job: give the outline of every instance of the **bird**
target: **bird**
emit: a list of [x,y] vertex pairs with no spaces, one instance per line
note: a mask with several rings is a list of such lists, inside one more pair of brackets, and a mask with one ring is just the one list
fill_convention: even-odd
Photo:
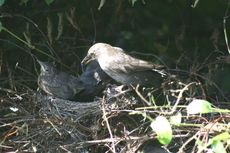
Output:
[[43,62],[39,60],[37,60],[40,65],[40,73],[38,77],[38,86],[47,94],[56,98],[59,98],[67,100],[73,100],[76,94],[77,94],[84,90],[84,85],[82,81],[79,78],[69,74],[65,72],[59,71],[55,66],[55,65],[49,62]]
[[110,46],[112,45],[105,43],[97,43],[90,47],[86,56],[82,61],[82,64],[86,64],[93,60],[96,60],[99,64],[102,70],[117,82],[123,84],[121,85],[135,86],[139,85],[149,87],[157,86],[158,87],[160,86],[162,82],[164,77],[168,75],[164,72],[164,66],[155,64],[150,62],[133,57],[125,52],[122,48]]
[[88,64],[85,70],[79,77],[79,79],[83,82],[84,86],[84,90],[78,94],[76,98],[79,100],[84,101],[91,101],[97,96],[99,96],[102,91],[106,88],[107,84],[111,82],[112,79],[103,71],[96,60],[95,60]]

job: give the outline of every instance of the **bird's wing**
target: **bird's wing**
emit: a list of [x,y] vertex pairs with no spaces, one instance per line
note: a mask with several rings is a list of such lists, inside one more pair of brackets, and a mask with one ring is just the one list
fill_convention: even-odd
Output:
[[52,84],[57,87],[64,88],[71,88],[69,89],[75,88],[80,89],[82,88],[82,84],[80,80],[78,80],[80,79],[76,77],[67,73],[63,72],[60,72],[58,73],[53,77]]
[[153,64],[153,63],[138,59],[135,58],[131,56],[126,54],[123,52],[119,52],[119,57],[114,60],[114,65],[118,67],[116,68],[120,71],[124,71],[122,72],[127,73],[134,71],[139,71],[152,70],[157,69],[159,70],[165,67],[161,65],[159,65]]
[[122,48],[118,47],[112,47],[113,49],[117,51],[124,52],[124,50]]

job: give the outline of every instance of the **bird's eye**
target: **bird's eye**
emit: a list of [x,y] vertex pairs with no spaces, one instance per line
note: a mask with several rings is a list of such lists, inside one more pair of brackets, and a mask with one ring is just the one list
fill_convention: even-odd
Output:
[[90,53],[90,57],[95,57],[95,54],[94,53]]

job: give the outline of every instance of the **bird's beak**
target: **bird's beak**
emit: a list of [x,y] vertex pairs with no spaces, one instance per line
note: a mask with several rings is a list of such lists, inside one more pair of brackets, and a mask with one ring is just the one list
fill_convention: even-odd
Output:
[[45,66],[47,65],[43,64],[45,63],[37,59],[38,64],[39,63],[41,71],[45,71]]
[[83,71],[85,70],[85,66],[91,61],[92,61],[92,56],[88,55],[82,60],[81,65],[81,67]]
[[82,60],[81,65],[87,65],[90,61],[94,60],[92,56],[90,55],[88,55]]
[[43,63],[40,61],[40,60],[36,59],[39,64]]
[[[51,66],[49,65],[45,62],[43,62],[37,59],[37,61],[40,65],[41,71],[47,71],[47,69],[51,69],[49,67]],[[53,66],[53,65],[52,64],[52,66]]]
[[41,65],[39,66],[44,67],[45,64],[43,64],[45,63],[37,59],[37,62]]

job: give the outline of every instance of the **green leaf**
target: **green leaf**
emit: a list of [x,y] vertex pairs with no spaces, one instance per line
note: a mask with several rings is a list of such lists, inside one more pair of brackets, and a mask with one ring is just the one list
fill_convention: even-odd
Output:
[[196,99],[192,101],[187,107],[187,113],[190,114],[197,114],[202,113],[200,114],[209,113],[212,111],[211,103],[207,102],[209,101],[198,99]]
[[224,147],[224,145],[221,141],[217,141],[217,142],[211,145],[211,147],[213,151],[213,152],[218,153],[227,153]]
[[98,10],[102,10],[101,9],[104,5],[106,1],[107,0],[101,0],[99,5]]
[[226,153],[226,150],[225,150],[223,142],[224,142],[224,143],[229,141],[230,139],[230,134],[228,132],[224,132],[222,133],[217,135],[210,140],[210,143],[212,148],[215,153]]
[[138,1],[136,0],[131,0],[132,6],[134,6],[134,4]]
[[5,2],[5,0],[0,0],[0,6],[3,6]]
[[1,21],[0,24],[0,33],[3,29],[3,27]]
[[45,0],[46,4],[49,5],[52,3],[53,3],[54,0]]
[[211,139],[211,143],[214,143],[218,141],[226,141],[230,139],[230,134],[228,132],[224,132],[222,133],[217,135]]
[[20,5],[27,5],[27,4],[29,0],[21,0],[20,3]]
[[162,116],[158,116],[155,120],[155,121],[152,122],[150,126],[151,126],[152,130],[156,132],[157,134],[157,138],[160,143],[166,145],[170,143],[172,139],[172,131],[171,126],[167,119],[166,118]]

